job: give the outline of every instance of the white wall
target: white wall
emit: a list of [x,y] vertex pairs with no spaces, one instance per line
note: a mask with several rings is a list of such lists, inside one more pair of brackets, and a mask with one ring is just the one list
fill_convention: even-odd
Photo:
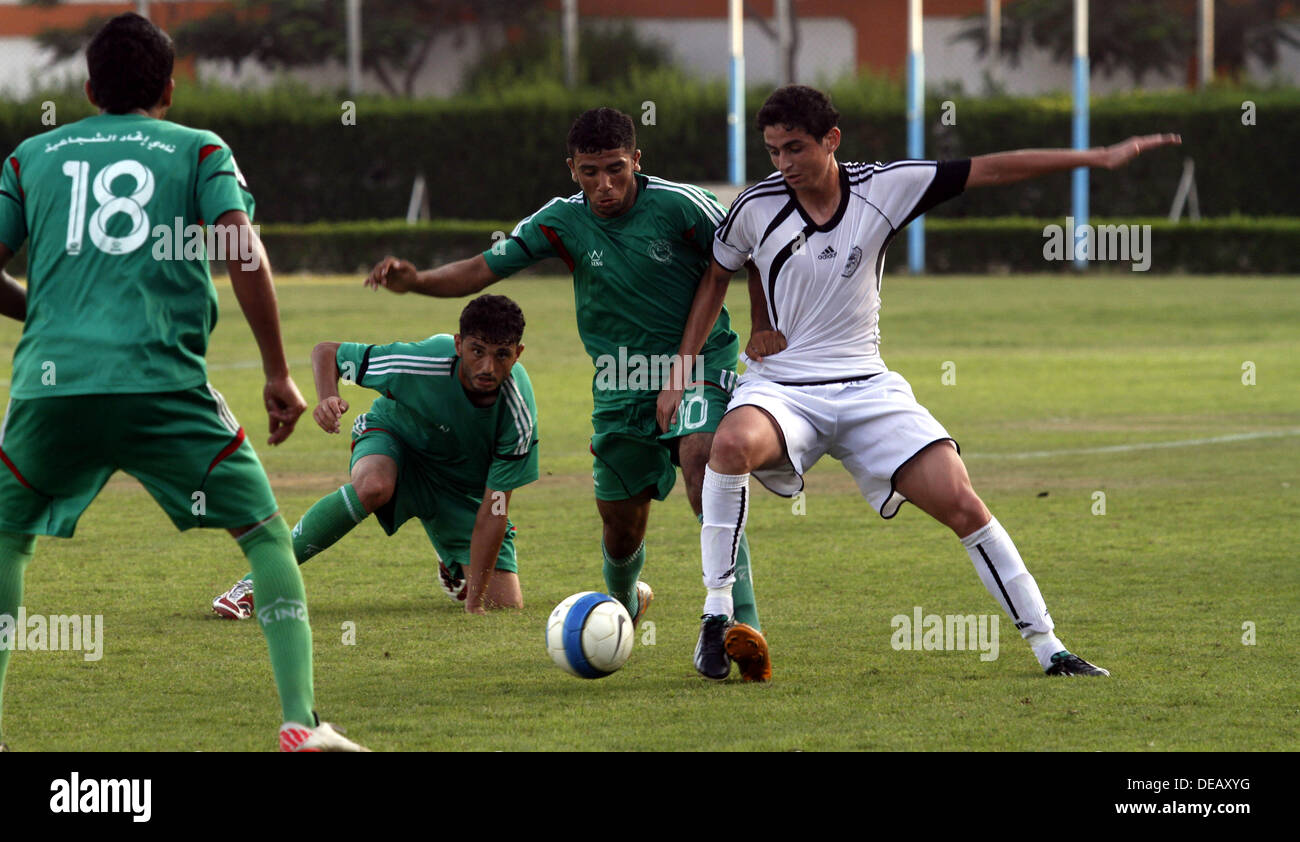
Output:
[[[726,19],[631,19],[641,32],[670,46],[675,59],[682,67],[702,77],[725,79],[729,73],[729,27]],[[797,81],[812,83],[851,74],[856,66],[856,34],[853,26],[843,18],[803,18],[798,23],[799,42],[796,57]],[[776,42],[767,36],[757,23],[747,20],[743,32],[746,76],[748,83],[774,83],[778,77],[778,54]]]
[[[1053,62],[1049,51],[1031,47],[1022,49],[1019,66],[1013,68],[1006,58],[995,68],[985,59],[979,58],[977,47],[973,42],[951,40],[970,25],[970,21],[957,17],[927,17],[924,22],[923,41],[926,83],[929,88],[960,83],[967,95],[985,94],[984,73],[991,70],[1002,88],[1011,95],[1030,95],[1054,92],[1070,92],[1073,88],[1073,69],[1072,64]],[[1105,76],[1094,66],[1090,78],[1090,91],[1095,96],[1133,90],[1135,86],[1130,75],[1122,71],[1110,77]],[[1149,90],[1182,88],[1185,84],[1185,68],[1180,67],[1175,73],[1164,75],[1149,73],[1144,78],[1142,87]]]
[[[631,19],[647,36],[667,43],[681,66],[702,78],[725,79],[728,71],[727,21],[719,19]],[[983,73],[989,64],[978,58],[973,43],[951,41],[968,23],[957,17],[926,17],[924,35],[926,78],[931,87],[960,83],[968,95],[984,93]],[[846,75],[857,65],[854,27],[844,18],[807,18],[799,22],[798,81],[812,84]],[[28,38],[0,36],[0,96],[24,97],[43,83],[84,80],[84,60],[79,57],[47,69],[48,56]],[[417,96],[446,96],[458,90],[464,68],[484,51],[477,29],[442,34],[415,84]],[[310,69],[271,72],[245,61],[237,72],[229,63],[204,61],[198,64],[199,79],[261,88],[282,76],[327,88],[341,88],[347,80],[341,64]],[[1052,62],[1045,50],[1025,49],[1020,65],[1014,68],[1004,61],[996,70],[998,82],[1010,93],[1019,95],[1071,90],[1072,67]],[[745,26],[746,76],[749,83],[775,83],[778,72],[776,44],[751,20]],[[1271,72],[1251,62],[1250,78],[1262,82],[1278,81],[1300,85],[1300,51],[1283,45],[1279,65]],[[1090,87],[1095,96],[1134,89],[1134,83],[1124,71],[1108,78],[1094,68]],[[1183,67],[1167,75],[1147,74],[1143,87],[1149,89],[1181,88],[1186,83]],[[369,73],[364,84],[366,91],[381,92],[383,86]],[[3,7],[17,0],[0,0],[0,34],[3,30]]]

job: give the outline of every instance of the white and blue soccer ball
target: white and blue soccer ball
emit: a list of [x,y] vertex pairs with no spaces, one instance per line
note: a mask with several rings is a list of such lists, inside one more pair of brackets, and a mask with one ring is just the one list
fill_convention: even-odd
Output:
[[605,594],[588,591],[569,596],[554,608],[547,621],[546,644],[548,652],[559,667],[576,676],[591,679],[604,677],[620,669],[630,657],[634,643],[632,619],[620,602]]

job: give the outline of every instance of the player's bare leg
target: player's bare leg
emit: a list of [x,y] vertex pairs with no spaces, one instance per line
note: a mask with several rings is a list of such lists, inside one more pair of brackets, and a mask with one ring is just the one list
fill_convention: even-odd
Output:
[[1034,578],[1028,571],[1010,537],[973,490],[967,471],[951,442],[941,441],[929,445],[899,470],[896,485],[897,491],[928,514],[953,530],[967,550],[981,580],[1030,645],[1044,670],[1050,675],[1106,675],[1110,674],[1071,654],[1053,633],[1054,625]]
[[766,413],[756,407],[742,406],[728,413],[715,432],[702,489],[703,524],[701,534],[701,550],[706,596],[700,636],[695,655],[696,668],[705,678],[724,679],[729,672],[732,658],[740,665],[743,678],[748,681],[766,681],[772,675],[766,642],[758,630],[744,623],[731,625],[725,620],[735,613],[732,588],[737,579],[737,555],[747,516],[749,474],[753,469],[776,465],[787,458],[777,426]]
[[523,600],[518,573],[500,570],[495,570],[488,585],[485,602],[488,609],[504,608],[523,609]]
[[646,558],[644,541],[653,493],[652,489],[648,488],[631,498],[617,501],[597,500],[597,507],[603,523],[602,539],[603,571],[607,592],[624,605],[635,624],[639,624],[654,594],[649,586],[638,580]]

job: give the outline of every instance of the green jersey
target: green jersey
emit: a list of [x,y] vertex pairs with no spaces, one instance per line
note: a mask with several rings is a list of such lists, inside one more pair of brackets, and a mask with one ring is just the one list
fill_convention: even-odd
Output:
[[380,345],[341,343],[335,360],[342,377],[384,395],[372,406],[372,413],[398,429],[386,430],[419,454],[421,468],[435,473],[446,488],[481,498],[485,487],[506,492],[538,479],[538,436],[536,403],[529,378],[523,366],[516,362],[491,406],[479,407],[470,402],[457,374],[460,363],[453,337],[442,333],[420,342]]
[[[556,197],[518,224],[511,235],[483,253],[489,267],[496,276],[505,277],[547,257],[560,257],[572,272],[579,335],[599,372],[639,354],[642,359],[677,353],[699,280],[712,259],[712,235],[726,214],[725,208],[707,190],[636,173],[637,194],[634,204],[621,216],[606,218],[594,214],[582,193],[566,198]],[[735,368],[738,344],[725,306],[703,345],[708,368]],[[614,388],[592,381],[597,404],[629,399],[640,400],[659,391]]]
[[204,357],[218,311],[204,246],[204,225],[235,209],[252,215],[254,204],[229,148],[213,133],[137,114],[100,114],[27,139],[5,160],[0,178],[0,241],[14,251],[28,241],[27,316],[13,362],[12,395],[21,398],[90,394],[176,391],[202,385],[207,379]]

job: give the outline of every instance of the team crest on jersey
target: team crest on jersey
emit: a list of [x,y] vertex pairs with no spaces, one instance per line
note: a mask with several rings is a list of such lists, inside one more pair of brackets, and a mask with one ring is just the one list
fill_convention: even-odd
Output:
[[589,265],[593,267],[603,266],[603,251],[599,250],[593,250],[588,253]]
[[846,261],[845,268],[841,276],[847,278],[852,276],[860,264],[862,256],[862,250],[855,245]]
[[648,248],[647,252],[650,257],[661,264],[669,264],[672,260],[672,245],[666,240],[660,239],[653,242]]

